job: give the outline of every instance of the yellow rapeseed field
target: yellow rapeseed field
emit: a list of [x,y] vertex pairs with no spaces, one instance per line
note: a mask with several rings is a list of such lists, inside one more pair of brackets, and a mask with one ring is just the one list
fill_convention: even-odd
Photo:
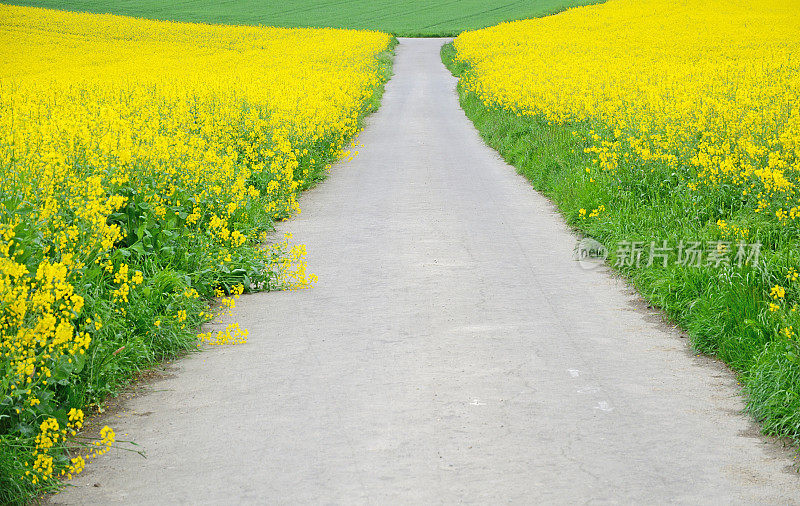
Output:
[[[364,31],[235,27],[150,21],[107,15],[69,13],[0,5],[0,236],[0,433],[4,448],[0,461],[0,488],[7,490],[19,480],[41,484],[55,475],[78,472],[84,461],[54,463],[51,450],[82,424],[81,402],[102,395],[90,382],[134,363],[133,352],[148,360],[160,355],[149,348],[208,319],[197,299],[257,288],[304,285],[309,279],[303,268],[290,266],[305,254],[301,247],[258,248],[271,221],[299,212],[295,196],[334,159],[342,155],[376,89],[385,80],[376,56],[390,47],[389,35]],[[220,339],[239,341],[247,334],[236,329]],[[83,369],[95,367],[91,380],[79,379]],[[114,438],[107,430],[99,443],[111,445]]]
[[623,156],[645,162],[657,161],[695,178],[693,187],[699,189],[733,185],[742,196],[755,195],[755,207],[782,222],[798,219],[800,212],[797,190],[800,161],[800,5],[797,0],[611,0],[604,4],[578,8],[547,18],[506,23],[491,28],[461,34],[454,42],[459,58],[473,67],[463,83],[467,90],[477,93],[486,105],[510,109],[522,115],[542,115],[555,122],[589,121],[598,126],[593,148],[603,170],[614,172]]

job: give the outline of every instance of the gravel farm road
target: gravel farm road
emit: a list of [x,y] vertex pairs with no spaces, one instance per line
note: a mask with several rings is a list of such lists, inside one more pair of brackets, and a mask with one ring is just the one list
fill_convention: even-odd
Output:
[[800,500],[800,476],[791,470],[792,454],[761,435],[745,408],[734,376],[718,362],[693,354],[684,335],[663,322],[628,285],[602,267],[587,269],[572,258],[576,239],[552,205],[486,146],[459,106],[453,78],[439,60],[440,39],[402,39],[381,109],[369,118],[359,140],[364,146],[353,161],[335,165],[327,180],[301,198],[302,214],[278,227],[309,247],[309,270],[320,277],[313,289],[242,296],[231,319],[251,332],[247,344],[213,348],[175,362],[171,374],[152,383],[107,421],[122,439],[134,439],[148,456],[115,450],[91,462],[70,488],[48,500],[54,504],[252,504],[627,503],[794,503]]

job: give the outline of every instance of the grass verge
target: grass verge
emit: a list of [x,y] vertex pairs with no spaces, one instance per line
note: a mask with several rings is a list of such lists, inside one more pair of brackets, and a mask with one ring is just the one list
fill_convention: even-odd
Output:
[[[487,143],[531,182],[532,186],[552,200],[572,227],[604,244],[610,252],[609,263],[633,282],[642,295],[652,303],[664,309],[670,317],[688,331],[696,350],[721,359],[735,371],[745,388],[748,409],[759,421],[766,434],[800,440],[800,349],[797,338],[783,331],[795,316],[794,309],[784,314],[769,310],[770,297],[764,288],[787,283],[786,275],[798,262],[798,243],[767,220],[751,214],[737,220],[747,219],[752,240],[762,243],[759,265],[740,268],[687,267],[679,265],[615,265],[618,255],[614,249],[624,242],[640,241],[644,244],[665,240],[674,245],[684,240],[712,242],[718,240],[717,219],[729,217],[723,204],[713,202],[694,205],[679,183],[658,172],[654,178],[631,169],[632,177],[607,184],[586,175],[587,167],[592,167],[592,155],[585,152],[593,124],[555,124],[536,116],[521,116],[506,110],[488,107],[473,93],[467,92],[459,85],[460,105]],[[442,61],[457,78],[470,71],[468,65],[455,59],[456,52],[451,43],[441,50]],[[599,208],[602,203],[605,207],[596,219],[587,219],[587,209]]]

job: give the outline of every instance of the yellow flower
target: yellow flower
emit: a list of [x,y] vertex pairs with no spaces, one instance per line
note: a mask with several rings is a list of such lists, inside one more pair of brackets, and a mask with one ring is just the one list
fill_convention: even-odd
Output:
[[782,286],[778,285],[773,286],[770,291],[770,296],[774,299],[781,299],[785,297],[785,290]]
[[143,276],[142,272],[137,270],[132,277],[131,280],[132,283],[137,285],[142,283],[143,281]]

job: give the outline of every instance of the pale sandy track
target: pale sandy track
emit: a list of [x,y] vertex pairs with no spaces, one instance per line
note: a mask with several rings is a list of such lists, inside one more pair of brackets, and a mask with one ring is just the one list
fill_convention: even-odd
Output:
[[551,205],[484,144],[457,104],[454,79],[439,62],[440,39],[402,39],[381,110],[371,118],[360,139],[365,146],[355,161],[335,166],[329,179],[301,199],[303,214],[280,227],[310,249],[310,270],[321,278],[315,289],[242,297],[233,319],[251,331],[247,345],[216,348],[177,362],[173,376],[151,385],[154,391],[131,401],[122,417],[110,420],[119,434],[127,433],[149,454],[146,460],[128,452],[113,452],[92,463],[71,489],[52,499],[57,503],[373,504],[504,503],[791,503],[800,499],[800,477],[787,471],[791,456],[758,435],[744,408],[734,377],[716,362],[691,354],[685,339],[647,311],[632,290],[605,272],[583,270],[571,257],[575,239]]

